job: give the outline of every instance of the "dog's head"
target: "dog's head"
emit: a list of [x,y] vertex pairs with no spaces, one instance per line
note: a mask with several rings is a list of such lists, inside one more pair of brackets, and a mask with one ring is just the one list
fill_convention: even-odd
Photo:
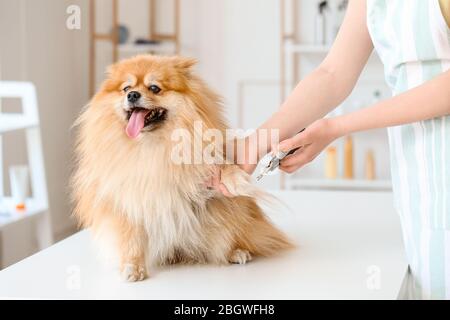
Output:
[[[124,130],[129,138],[134,139],[140,136],[156,132],[169,135],[169,131],[181,127],[188,127],[195,119],[211,122],[209,118],[220,112],[220,103],[218,97],[205,86],[202,81],[192,74],[191,70],[196,60],[178,57],[164,57],[148,55],[142,55],[116,63],[109,68],[108,77],[93,101],[102,101],[102,107],[113,108],[116,116],[116,120],[122,123]],[[219,118],[216,119],[217,124],[221,126]]]

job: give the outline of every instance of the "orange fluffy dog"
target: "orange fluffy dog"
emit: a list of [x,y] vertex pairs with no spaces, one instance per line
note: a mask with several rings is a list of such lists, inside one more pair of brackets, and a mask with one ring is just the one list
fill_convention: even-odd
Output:
[[[129,281],[137,281],[146,278],[148,263],[160,264],[182,262],[215,263],[245,263],[253,256],[269,256],[291,246],[283,234],[270,224],[254,200],[258,193],[249,181],[249,176],[234,165],[221,165],[223,182],[235,197],[228,198],[205,187],[205,182],[211,177],[215,164],[201,164],[175,163],[172,159],[175,143],[171,137],[174,130],[181,128],[193,134],[195,121],[201,121],[204,130],[214,128],[224,132],[226,128],[219,99],[201,80],[192,73],[193,60],[176,57],[158,57],[149,55],[135,57],[110,66],[108,77],[101,88],[77,120],[78,131],[76,147],[77,167],[72,179],[74,212],[83,227],[89,227],[96,237],[114,248],[119,260],[122,276]],[[185,150],[191,150],[193,146],[187,145]]]

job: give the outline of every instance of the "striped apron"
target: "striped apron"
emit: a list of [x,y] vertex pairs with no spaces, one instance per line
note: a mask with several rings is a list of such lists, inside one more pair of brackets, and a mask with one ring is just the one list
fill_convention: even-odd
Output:
[[[396,207],[400,215],[405,246],[410,267],[408,298],[425,299],[450,299],[450,115],[407,125],[388,128],[390,149],[392,180]],[[386,81],[391,88],[394,96],[418,86],[450,69],[450,31],[442,14],[438,0],[367,0],[367,24],[374,46],[384,65]]]

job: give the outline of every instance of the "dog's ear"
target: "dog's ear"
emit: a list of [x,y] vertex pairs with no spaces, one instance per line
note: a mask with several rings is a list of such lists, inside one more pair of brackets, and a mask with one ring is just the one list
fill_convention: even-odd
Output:
[[183,73],[188,75],[191,73],[193,66],[195,66],[197,64],[197,60],[193,58],[175,57],[171,58],[173,59],[174,67],[179,71]]
[[109,78],[110,77],[116,73],[119,68],[119,63],[115,62],[117,63],[114,63],[110,65],[106,68],[106,74]]
[[198,61],[194,58],[177,58],[177,64],[176,62],[177,67],[184,69],[190,69],[197,64]]
[[116,91],[120,84],[119,81],[113,76],[118,72],[119,68],[119,63],[114,63],[106,68],[106,78],[103,82],[103,90],[108,91]]

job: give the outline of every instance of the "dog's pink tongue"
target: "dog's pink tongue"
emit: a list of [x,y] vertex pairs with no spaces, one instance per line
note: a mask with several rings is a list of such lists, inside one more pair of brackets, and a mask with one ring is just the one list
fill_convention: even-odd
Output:
[[126,133],[129,138],[134,139],[138,136],[141,130],[143,129],[145,121],[145,117],[149,111],[145,110],[137,110],[133,112],[128,122],[128,124],[126,128]]

